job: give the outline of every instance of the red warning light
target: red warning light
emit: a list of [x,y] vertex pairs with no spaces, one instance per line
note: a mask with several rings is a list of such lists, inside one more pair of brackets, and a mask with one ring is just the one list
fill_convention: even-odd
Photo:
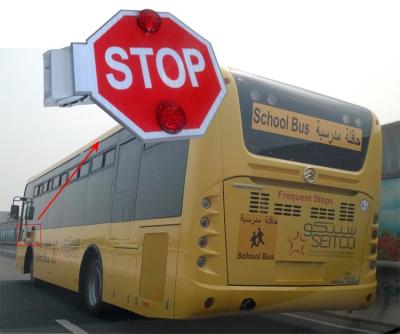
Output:
[[161,19],[159,14],[154,11],[150,9],[143,9],[139,14],[137,18],[137,22],[140,28],[146,32],[152,33],[158,31],[161,25]]
[[182,130],[186,124],[187,119],[184,111],[179,105],[172,101],[162,101],[159,105],[157,109],[157,121],[161,129],[167,133],[171,134],[175,134]]

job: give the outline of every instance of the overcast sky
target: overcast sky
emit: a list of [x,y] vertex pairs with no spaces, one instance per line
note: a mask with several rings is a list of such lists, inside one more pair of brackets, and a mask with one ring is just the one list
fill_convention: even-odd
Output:
[[72,42],[82,42],[120,9],[139,9],[149,8],[172,13],[211,42],[220,65],[236,68],[312,90],[366,107],[376,112],[382,124],[400,119],[400,1],[326,1],[322,0],[312,1],[232,1],[215,0],[209,1],[150,1],[88,1],[80,0],[56,1],[52,0],[30,1],[14,1],[0,3],[0,102],[0,210],[8,210],[13,195],[22,195],[26,180],[65,156],[113,126],[115,122],[96,106],[84,106],[65,109],[42,107],[43,83],[42,53],[48,49],[65,47]]

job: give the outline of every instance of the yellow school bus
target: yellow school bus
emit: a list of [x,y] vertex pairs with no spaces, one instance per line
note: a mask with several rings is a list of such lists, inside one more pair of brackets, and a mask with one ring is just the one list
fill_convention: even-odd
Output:
[[[312,310],[349,310],[366,308],[374,302],[376,290],[376,254],[381,166],[381,130],[375,114],[364,108],[295,87],[238,71],[223,70],[228,93],[205,135],[195,139],[145,144],[119,126],[101,136],[99,152],[92,156],[42,218],[41,242],[38,228],[23,227],[19,240],[27,245],[17,247],[17,269],[36,278],[83,294],[89,311],[97,315],[106,302],[148,317],[186,318],[247,310],[277,312]],[[92,146],[89,144],[28,181],[24,196],[31,198],[36,209],[31,223],[36,225],[39,214]]]

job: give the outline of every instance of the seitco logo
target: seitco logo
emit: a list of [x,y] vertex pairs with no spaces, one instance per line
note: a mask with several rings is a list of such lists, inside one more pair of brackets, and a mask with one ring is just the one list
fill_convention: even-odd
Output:
[[308,167],[306,168],[305,168],[303,176],[305,181],[308,183],[312,183],[316,180],[317,176],[317,173],[314,168]]

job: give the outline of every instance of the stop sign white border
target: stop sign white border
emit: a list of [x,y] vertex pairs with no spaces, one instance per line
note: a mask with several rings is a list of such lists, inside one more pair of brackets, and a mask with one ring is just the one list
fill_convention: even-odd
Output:
[[174,135],[161,131],[145,132],[127,117],[98,92],[97,76],[96,71],[94,49],[94,43],[124,16],[138,16],[140,12],[131,10],[121,10],[91,36],[87,39],[87,43],[72,43],[75,92],[79,95],[90,95],[92,100],[117,121],[121,123],[144,141],[149,142],[154,141],[182,139],[203,136],[219,107],[227,91],[223,78],[214,53],[210,43],[191,29],[170,13],[162,12],[158,14],[162,17],[170,19],[184,29],[194,37],[206,45],[221,89],[199,129],[185,129]]

